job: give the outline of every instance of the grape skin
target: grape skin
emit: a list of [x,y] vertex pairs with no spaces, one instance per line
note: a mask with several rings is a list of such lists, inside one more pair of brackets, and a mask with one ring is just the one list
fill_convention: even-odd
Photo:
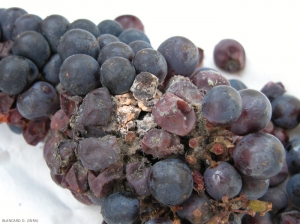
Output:
[[300,207],[300,174],[297,174],[293,176],[288,180],[286,187],[286,190],[288,195],[291,200],[296,206]]
[[298,137],[290,141],[286,148],[287,150],[286,160],[289,171],[293,173],[299,173],[300,171],[300,137]]
[[202,104],[202,113],[204,117],[210,122],[215,125],[223,125],[228,126],[238,119],[242,112],[242,100],[240,94],[236,90],[229,86],[221,85],[220,86],[216,86],[207,92],[203,99]]
[[211,168],[209,167],[205,170],[204,175],[205,188],[209,195],[215,199],[221,201],[222,197],[226,196],[230,199],[238,195],[242,187],[242,181],[241,177],[238,173],[233,166],[226,162],[222,161],[215,167]]
[[122,26],[119,22],[112,20],[103,20],[97,25],[100,35],[105,34],[109,34],[114,36],[117,37],[121,34],[124,30]]
[[238,170],[244,174],[252,177],[255,179],[268,179],[275,175],[279,173],[283,165],[285,158],[285,150],[282,144],[277,138],[272,135],[265,133],[253,133],[245,136],[239,141],[235,148],[233,152],[233,159]]
[[192,192],[193,188],[193,180],[192,176],[191,171],[187,165],[183,162],[177,159],[166,159],[160,161],[156,163],[151,167],[148,179],[151,195],[157,200],[162,203],[166,205],[173,206],[183,203],[187,199],[189,198]]
[[100,34],[98,27],[92,21],[85,19],[79,19],[74,21],[68,26],[68,30],[75,29],[82,29],[87,31],[94,35],[96,37],[98,37]]

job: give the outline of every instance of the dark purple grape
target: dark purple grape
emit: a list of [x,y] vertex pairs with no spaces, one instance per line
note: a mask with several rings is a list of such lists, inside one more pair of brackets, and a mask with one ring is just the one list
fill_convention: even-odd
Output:
[[237,144],[233,152],[233,158],[237,169],[245,175],[253,177],[255,179],[267,179],[272,177],[279,173],[284,163],[285,159],[285,150],[282,144],[277,138],[272,135],[265,133],[252,133],[254,134],[249,134],[241,138],[241,139]]
[[131,47],[135,54],[139,51],[143,49],[150,48],[152,49],[152,47],[148,42],[141,40],[137,40],[132,42],[128,45]]
[[185,163],[180,160],[176,159],[166,159],[158,162],[154,164],[151,168],[149,175],[149,180],[148,178],[150,190],[153,197],[160,202],[166,205],[173,206],[178,205],[182,203],[189,198],[192,192],[193,188],[193,180],[191,172],[189,168]]
[[289,95],[284,95],[276,97],[271,103],[272,107],[272,121],[274,125],[285,129],[292,129],[296,127],[300,122],[300,100],[293,96]]
[[300,171],[300,137],[298,137],[290,141],[286,147],[287,152],[286,156],[286,160],[288,168],[289,171],[293,173],[299,173]]
[[196,87],[205,94],[210,90],[216,86],[223,85],[231,86],[230,85],[230,84],[226,77],[225,77],[220,73],[218,71],[212,70],[202,70],[204,71],[199,71],[198,73],[191,77],[191,80]]
[[23,127],[16,126],[12,125],[8,125],[9,128],[13,133],[18,134],[22,134],[23,130]]
[[270,187],[273,187],[278,185],[282,183],[287,179],[288,175],[288,169],[286,161],[284,161],[284,164],[282,168],[278,174],[270,178]]
[[113,191],[113,187],[116,181],[120,180],[120,179],[124,178],[123,171],[123,165],[117,163],[110,166],[103,171],[97,176],[91,171],[89,171],[89,174],[88,179],[90,188],[92,191],[95,197],[100,198],[104,196],[105,196]]
[[51,52],[50,47],[47,41],[43,36],[43,35],[35,31],[25,31],[18,35],[13,45],[12,50],[13,54],[16,55],[25,57],[33,61],[39,69],[43,69],[42,68],[47,62],[51,55]]
[[139,30],[144,31],[144,26],[139,18],[133,15],[122,15],[115,18],[115,21],[119,22],[122,26],[125,29],[129,29],[134,28]]
[[111,98],[111,96],[106,88],[102,87],[94,90],[87,94],[82,103],[79,109],[77,119],[76,117],[76,122],[77,122],[85,126],[106,126],[109,121],[111,113],[112,113],[113,106]]
[[121,57],[126,59],[130,61],[132,61],[133,57],[134,57],[134,53],[130,47],[128,45],[121,42],[113,42],[106,45],[106,46],[102,48],[98,56],[98,58],[97,60],[100,66],[108,59],[114,57]]
[[105,169],[106,168],[115,163],[119,159],[120,153],[120,149],[118,145],[117,140],[115,136],[108,135],[102,138],[89,138],[83,139],[79,141],[78,150],[78,154],[79,158],[85,168],[96,171]]
[[264,180],[260,180],[254,179],[253,178],[249,176],[241,175],[242,179],[242,190],[241,188],[240,194],[242,193],[246,195],[249,200],[252,200],[257,199],[265,194],[268,189],[269,185],[269,179]]
[[197,66],[199,59],[199,55],[197,47],[188,39],[184,37],[178,36],[174,36],[166,40],[159,46],[158,50],[165,58],[167,62],[168,68],[168,76],[171,77],[175,75],[180,75],[188,77],[194,72]]
[[191,106],[186,102],[180,98],[171,93],[167,93],[159,99],[155,105],[152,110],[152,114],[156,123],[162,128],[169,132],[180,136],[184,136],[188,134],[193,128],[196,121],[196,115],[194,110],[192,106]]
[[43,21],[39,16],[31,14],[25,14],[25,15],[18,17],[15,22],[13,26],[12,35],[12,40],[15,40],[20,33],[27,31],[33,31],[40,32],[40,23]]
[[290,199],[296,206],[300,207],[300,174],[297,174],[293,176],[288,180],[286,187],[286,191]]
[[136,70],[137,75],[138,74],[142,72],[148,72],[154,75],[159,78],[159,83],[163,82],[167,74],[167,63],[164,57],[160,52],[153,49],[148,48],[146,49],[140,50],[134,57],[132,61],[132,63]]
[[43,68],[43,70],[42,74],[46,81],[54,85],[58,85],[60,81],[59,78],[59,76],[60,68],[63,62],[59,56],[58,54],[53,54]]
[[247,87],[242,81],[235,79],[230,79],[228,80],[231,86],[232,87],[238,91],[240,90],[247,89]]
[[51,119],[51,123],[50,125],[51,129],[56,130],[63,130],[67,125],[69,121],[69,118],[61,108],[60,110],[59,110],[53,115]]
[[145,167],[142,162],[135,162],[133,163],[128,163],[126,166],[126,178],[131,187],[138,196],[146,196],[151,194],[150,191],[148,183],[148,177],[150,169],[149,167]]
[[5,10],[1,13],[0,18],[1,23],[0,23],[2,35],[2,41],[6,41],[12,39],[12,35],[13,27],[14,22],[21,16],[27,14],[27,12],[21,8],[13,7],[14,8],[9,8]]
[[66,186],[66,188],[72,191],[72,192],[81,193],[85,192],[88,188],[88,169],[82,166],[82,164],[78,161],[77,160],[67,172],[64,177]]
[[57,50],[59,55],[63,61],[67,59],[70,56],[76,54],[85,54],[97,59],[100,49],[99,45],[95,36],[94,36],[89,32],[85,30],[79,29],[73,29],[68,31],[60,38],[58,48]]
[[285,90],[281,85],[273,82],[268,82],[261,90],[261,92],[265,94],[268,98],[271,101],[277,97],[278,96],[282,96],[284,94]]
[[79,96],[73,95],[65,91],[60,94],[60,106],[64,111],[68,117],[71,117],[71,115],[76,115],[83,100],[83,98]]
[[122,42],[126,44],[129,44],[134,41],[138,40],[142,40],[150,44],[150,40],[149,39],[145,34],[145,33],[137,29],[125,29],[123,32],[122,31],[118,37],[118,39]]
[[173,221],[167,218],[154,218],[156,219],[151,219],[144,223],[147,224],[172,224],[173,222]]
[[45,160],[48,152],[55,143],[60,142],[60,141],[65,139],[66,137],[60,132],[56,130],[50,129],[45,138],[45,143],[43,149],[43,155]]
[[286,130],[282,128],[278,127],[275,127],[271,133],[273,135],[279,139],[277,140],[280,140],[283,145],[286,146],[288,144],[289,140],[289,135],[288,135]]
[[209,167],[205,170],[204,175],[205,188],[209,195],[215,199],[221,201],[222,197],[226,196],[230,199],[238,195],[242,187],[242,181],[241,177],[234,167],[228,163],[223,161],[221,161],[218,166],[212,167],[214,168]]
[[154,128],[156,129],[152,129],[145,134],[143,138],[141,143],[143,152],[147,154],[151,154],[152,156],[161,158],[165,157],[169,155],[181,153],[183,152],[183,145],[180,144],[180,138],[174,134],[169,133],[166,131],[162,129],[158,129]]
[[67,31],[68,29],[68,31],[72,29],[80,29],[85,30],[89,32],[95,36],[96,37],[98,37],[100,34],[98,27],[92,21],[85,19],[79,19],[74,21],[70,24],[69,25]]
[[2,59],[11,55],[12,55],[12,48],[14,41],[10,40],[9,40],[7,41],[6,41],[2,43],[0,41],[0,59]]
[[88,55],[84,54],[76,54],[69,57],[62,63],[59,74],[59,79],[64,89],[72,94],[77,95],[85,95],[96,88],[100,87],[100,68],[96,60],[92,57]]
[[261,197],[258,199],[261,201],[271,202],[272,204],[272,211],[269,212],[272,213],[274,215],[288,207],[288,198],[285,192],[285,191],[280,188],[276,187],[272,188],[269,188],[265,194]]
[[76,157],[75,156],[75,150],[77,150],[77,144],[71,140],[67,139],[66,139],[53,144],[50,147],[45,153],[45,159],[48,166],[52,173],[56,175],[64,175],[67,170],[72,163],[75,162]]
[[46,119],[34,120],[29,121],[23,128],[22,130],[22,134],[24,139],[27,143],[27,144],[35,146],[40,142],[44,140],[50,128],[50,121],[47,117]]
[[[202,105],[203,95],[200,91],[192,82],[187,79],[173,80],[178,76],[174,76],[174,77],[170,79],[168,86],[166,92],[172,93],[185,101],[191,105],[200,107]],[[174,81],[175,82],[171,83],[170,82]]]
[[232,39],[226,39],[222,40],[215,46],[214,51],[214,61],[217,66],[222,69],[231,73],[237,72],[241,70],[245,67],[246,57],[244,49],[242,45],[238,42]]
[[266,96],[260,92],[256,90],[250,89],[247,89],[238,91],[241,97],[242,101],[242,112],[238,119],[231,124],[231,131],[236,135],[242,136],[251,133],[257,132],[261,130],[266,127],[266,126],[270,121],[272,114],[272,110],[270,102]]
[[205,223],[207,222],[213,217],[214,213],[209,204],[209,200],[208,199],[204,194],[200,195],[193,193],[187,200],[180,205],[181,209],[177,211],[178,216],[189,221],[190,222],[194,224],[199,223]]
[[100,50],[107,45],[113,42],[120,42],[118,38],[110,34],[103,34],[99,36],[98,35],[97,40],[98,41],[100,48]]
[[278,224],[299,224],[300,220],[300,211],[295,209],[291,210],[289,210],[281,213],[281,214],[278,215]]
[[15,95],[20,93],[34,81],[38,76],[38,70],[36,66],[33,62],[26,58],[19,56],[10,56],[5,58],[0,61],[0,90],[10,95]]
[[122,94],[127,92],[129,91],[136,76],[135,69],[127,59],[120,57],[114,57],[107,59],[102,65],[100,71],[100,78],[101,84],[109,90],[111,94],[116,95]]
[[60,15],[51,15],[47,17],[41,22],[41,23],[40,27],[42,35],[45,37],[49,44],[51,49],[52,53],[57,53],[57,49],[61,38],[67,30],[68,27],[70,23],[69,22],[66,18]]
[[251,217],[253,216],[247,214],[243,216],[242,220],[242,224],[273,224],[275,223],[273,218],[270,212],[268,212],[263,216],[261,216],[260,213],[256,213],[254,217]]
[[103,218],[107,223],[111,223],[126,224],[134,223],[134,221],[138,219],[140,210],[140,207],[138,199],[135,196],[128,192],[120,193],[121,192],[117,192],[115,193],[110,195],[105,198],[103,202],[101,207],[101,211]]
[[202,104],[202,111],[203,117],[207,119],[210,122],[215,125],[223,125],[227,126],[231,124],[238,119],[242,112],[242,100],[240,94],[236,90],[229,86],[221,85],[213,88],[207,92],[203,99]]
[[72,192],[71,190],[71,192],[75,199],[82,203],[82,204],[89,205],[93,205],[93,203],[85,193],[80,193]]
[[37,119],[50,116],[56,112],[59,106],[58,96],[53,86],[46,82],[40,81],[35,83],[27,90],[18,96],[17,103],[17,107],[22,116],[28,119]]
[[112,35],[116,37],[120,35],[124,30],[121,24],[118,22],[114,20],[104,20],[100,22],[97,27],[99,27],[98,28],[100,35],[104,34],[108,34]]

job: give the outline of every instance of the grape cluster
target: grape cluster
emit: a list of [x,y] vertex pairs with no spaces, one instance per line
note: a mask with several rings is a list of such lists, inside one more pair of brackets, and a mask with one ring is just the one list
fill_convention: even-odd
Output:
[[[101,213],[105,222],[109,224],[120,223],[238,223],[271,222],[276,216],[281,224],[285,220],[299,218],[299,211],[295,210],[280,213],[287,207],[288,195],[296,206],[300,206],[300,174],[294,175],[287,184],[287,194],[276,187],[286,179],[289,172],[300,173],[300,138],[289,141],[286,130],[295,128],[300,122],[300,101],[293,96],[287,95],[282,84],[270,82],[260,91],[249,89],[239,80],[227,80],[219,71],[200,67],[204,51],[185,37],[176,36],[166,39],[156,50],[152,48],[141,21],[133,15],[124,15],[112,20],[104,20],[97,25],[87,19],[80,19],[71,23],[61,15],[51,15],[44,19],[16,7],[0,11],[1,38],[0,67],[0,122],[6,122],[15,133],[21,132],[28,144],[35,145],[44,140],[44,158],[50,170],[50,176],[57,185],[70,191],[77,200],[85,204],[101,206]],[[244,68],[246,58],[244,49],[237,41],[228,39],[220,42],[214,50],[215,63],[221,69],[231,72],[237,72]],[[241,221],[239,213],[246,214]]]

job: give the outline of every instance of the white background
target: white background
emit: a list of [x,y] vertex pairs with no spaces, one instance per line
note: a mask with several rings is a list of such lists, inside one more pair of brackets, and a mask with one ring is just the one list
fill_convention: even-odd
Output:
[[[184,36],[188,38],[204,50],[205,57],[202,66],[216,68],[213,62],[213,48],[222,39],[231,38],[240,42],[245,48],[247,60],[245,69],[237,75],[229,75],[223,72],[226,77],[240,79],[250,88],[259,90],[269,81],[282,82],[285,86],[288,93],[300,98],[300,5],[299,1],[246,1],[193,1],[188,0],[180,1],[175,0],[171,1],[135,1],[131,0],[121,1],[62,1],[1,0],[0,8],[21,7],[29,13],[38,15],[42,18],[52,14],[60,14],[67,18],[70,22],[82,18],[88,19],[97,24],[105,19],[113,19],[120,15],[131,14],[138,16],[142,21],[145,27],[145,31],[155,49],[167,38],[177,35]],[[91,224],[98,223],[102,220],[99,207],[82,205],[76,201],[68,191],[60,188],[51,180],[48,169],[42,155],[42,143],[35,147],[28,146],[21,137],[9,131],[5,124],[0,124],[0,220],[9,218],[20,219],[38,219],[40,223],[87,223]],[[299,126],[293,136],[300,135]]]

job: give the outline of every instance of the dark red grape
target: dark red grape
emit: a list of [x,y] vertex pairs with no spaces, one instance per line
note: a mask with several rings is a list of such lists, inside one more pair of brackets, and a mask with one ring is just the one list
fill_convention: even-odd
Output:
[[93,203],[88,197],[86,194],[82,193],[71,192],[75,199],[82,203],[82,204],[89,205],[93,205]]
[[261,90],[261,92],[265,94],[268,98],[271,101],[277,97],[278,96],[282,96],[284,94],[285,90],[281,85],[273,82],[268,82]]
[[152,156],[161,158],[174,154],[183,153],[183,145],[180,144],[180,138],[174,134],[169,133],[166,131],[162,129],[152,129],[146,133],[143,138],[141,143],[143,152],[147,154],[151,154]]
[[142,162],[135,162],[133,163],[128,163],[126,166],[126,178],[130,185],[133,189],[135,193],[139,196],[146,196],[151,194],[150,191],[148,183],[148,177],[150,169],[149,167],[145,167]]
[[296,206],[300,207],[300,174],[297,174],[293,176],[288,180],[286,187],[286,191],[290,199]]
[[116,181],[121,179],[124,178],[123,173],[123,168],[122,164],[117,163],[110,166],[103,171],[97,176],[91,171],[89,171],[88,181],[89,183],[90,188],[92,191],[95,197],[99,198],[104,196],[112,192],[112,188],[115,182]]
[[82,164],[78,161],[77,160],[67,172],[64,178],[67,185],[67,187],[65,187],[73,192],[80,193],[81,193],[85,192],[88,188],[88,169],[87,169],[81,165]]
[[240,94],[236,90],[229,86],[221,85],[213,88],[207,92],[203,99],[202,104],[202,113],[204,117],[210,122],[215,125],[223,125],[227,126],[231,124],[238,119],[242,112],[242,100]]
[[0,41],[0,59],[2,59],[11,55],[12,53],[12,47],[14,42],[11,40],[7,40],[9,41],[6,41],[2,43]]
[[279,139],[284,146],[286,146],[288,144],[289,140],[289,135],[288,135],[286,130],[282,128],[278,127],[275,127],[271,133],[273,135]]
[[156,105],[153,107],[152,112],[155,122],[161,127],[167,131],[176,134],[180,136],[184,136],[188,134],[193,128],[196,120],[196,116],[193,108],[187,103],[183,100],[171,93],[166,93],[161,99],[157,101]]
[[245,136],[238,142],[233,152],[233,158],[237,169],[245,175],[253,177],[255,179],[267,179],[278,174],[283,166],[285,159],[285,150],[282,144],[277,138],[272,135],[265,133],[253,133]]
[[188,39],[184,37],[178,36],[174,36],[166,40],[158,47],[158,51],[164,56],[167,62],[168,68],[168,74],[169,78],[175,75],[180,75],[188,77],[194,72],[197,66],[199,59],[199,55],[197,47]]
[[159,78],[159,83],[163,82],[167,74],[167,63],[164,57],[160,52],[153,49],[147,48],[148,49],[139,50],[141,51],[137,52],[132,61],[132,63],[136,70],[137,75],[138,74],[142,72],[148,72],[154,75]]
[[50,121],[47,117],[46,119],[38,120],[32,120],[27,123],[23,128],[22,130],[22,134],[27,144],[35,146],[36,145],[40,142],[44,140],[50,128]]
[[205,94],[211,89],[215,87],[215,86],[224,85],[230,86],[230,84],[226,77],[225,77],[220,73],[216,71],[212,70],[201,70],[203,71],[199,71],[198,73],[191,77],[191,80],[196,87]]
[[133,15],[122,15],[115,18],[115,21],[119,22],[122,26],[124,29],[128,29],[133,28],[138,29],[142,31],[144,31],[144,26],[139,18]]
[[58,98],[57,94],[53,86],[46,82],[39,81],[35,83],[27,90],[18,96],[17,103],[17,107],[19,111],[25,118],[30,119],[36,119],[43,118],[49,116],[54,113],[58,109],[59,105]]
[[101,212],[104,220],[108,223],[114,223],[125,224],[134,223],[134,221],[138,219],[140,207],[138,199],[135,196],[128,192],[120,193],[122,192],[117,192],[115,193],[110,195],[105,198],[102,204],[101,208]]
[[238,42],[232,39],[226,39],[222,40],[215,46],[214,51],[214,60],[216,65],[220,68],[232,73],[237,72],[241,70],[245,67],[246,57],[244,49],[242,45]]
[[214,213],[209,204],[209,200],[208,199],[204,194],[200,195],[193,193],[187,200],[180,205],[180,210],[177,211],[178,216],[189,221],[190,222],[195,224],[198,223],[205,223],[207,222],[213,217]]
[[64,126],[65,128],[68,122],[69,122],[69,118],[61,108],[60,110],[59,110],[55,113],[51,119],[51,123],[50,125],[51,129],[56,130],[63,130]]
[[77,112],[76,122],[77,122],[85,126],[105,126],[109,122],[110,116],[112,112],[113,106],[111,98],[111,96],[106,88],[102,87],[97,89],[96,89],[88,93],[83,100],[83,101]]
[[192,176],[191,171],[187,165],[183,162],[177,159],[166,159],[158,162],[154,164],[151,168],[149,175],[149,180],[148,178],[150,190],[153,197],[160,202],[166,205],[173,206],[178,205],[182,203],[189,198],[192,192],[193,188],[193,180]]
[[260,92],[252,89],[246,89],[238,91],[241,97],[242,101],[242,112],[238,119],[231,124],[231,130],[234,134],[242,136],[251,133],[257,132],[261,130],[266,127],[266,126],[270,121],[272,114],[272,110],[270,102],[266,96]]
[[269,188],[265,194],[261,197],[258,199],[262,201],[271,202],[272,204],[272,211],[269,212],[272,213],[274,215],[288,207],[288,199],[287,195],[283,189],[276,187],[273,188]]
[[278,223],[281,224],[299,224],[300,218],[300,211],[299,211],[295,209],[291,210],[289,210],[281,213],[278,217]]
[[9,110],[13,104],[15,100],[15,98],[6,93],[2,92],[0,92],[0,114],[4,114],[8,113]]
[[204,175],[205,188],[209,195],[215,199],[221,201],[222,197],[226,196],[230,199],[238,195],[242,187],[242,181],[241,177],[234,167],[228,163],[223,161],[221,161],[217,166],[213,167],[209,167],[205,170]]
[[292,129],[296,127],[300,122],[300,100],[293,96],[289,95],[284,95],[276,97],[271,103],[272,107],[272,121],[275,125],[276,126],[286,129]]
[[65,112],[67,116],[71,117],[71,115],[75,115],[78,111],[79,107],[83,100],[82,97],[78,96],[75,95],[75,96],[65,91],[60,94],[60,105],[61,109]]
[[120,149],[118,145],[117,140],[115,136],[107,135],[107,136],[100,138],[89,138],[83,139],[79,141],[78,150],[78,154],[79,158],[83,165],[84,166],[88,169],[96,171],[105,169],[106,168],[118,161],[120,154]]
[[96,88],[101,87],[100,80],[100,68],[96,60],[92,57],[88,55],[84,54],[76,54],[67,58],[61,65],[59,75],[59,79],[64,89],[72,94],[77,95],[85,95]]
[[118,22],[114,20],[103,20],[97,25],[100,35],[107,34],[114,35],[112,36],[118,37],[124,30],[121,24]]

